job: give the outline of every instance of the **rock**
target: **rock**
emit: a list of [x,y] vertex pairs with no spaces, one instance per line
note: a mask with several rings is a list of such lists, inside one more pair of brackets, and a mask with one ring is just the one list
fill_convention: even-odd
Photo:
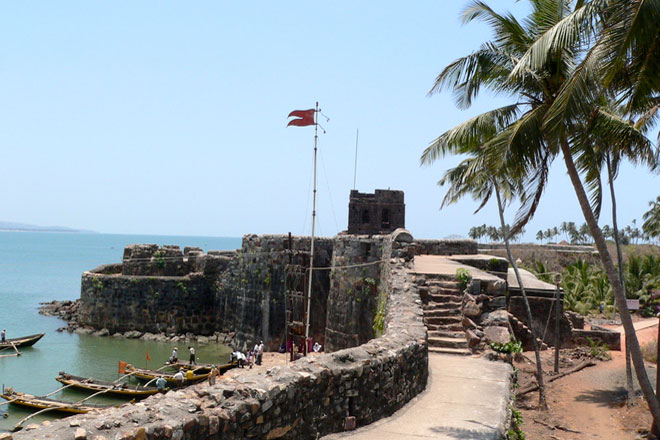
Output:
[[490,296],[483,294],[479,294],[476,298],[476,302],[479,303],[489,302],[491,298],[490,297]]
[[129,339],[133,339],[140,338],[142,335],[142,333],[134,330],[135,331],[129,331],[125,333],[124,332],[124,337],[128,338]]
[[487,294],[491,296],[501,296],[506,294],[506,282],[503,280],[499,280],[492,283],[488,283],[486,291]]
[[39,428],[39,425],[35,423],[33,423],[26,426],[25,429],[27,431],[35,430]]
[[500,344],[504,344],[508,343],[511,339],[511,335],[507,327],[497,326],[488,326],[484,328],[484,335],[487,340],[491,342],[495,342]]
[[11,434],[7,433],[0,433],[0,440],[12,440],[13,438]]
[[89,335],[93,333],[94,331],[94,330],[90,328],[80,327],[75,329],[74,333],[82,335]]
[[481,322],[480,320],[482,326],[489,326],[493,325],[498,326],[508,326],[509,322],[508,313],[506,310],[496,310],[491,312],[485,313],[481,316]]
[[140,338],[140,339],[148,341],[151,341],[156,340],[156,335],[152,333],[148,332],[145,332]]
[[480,316],[482,312],[481,308],[476,302],[472,301],[467,301],[469,302],[466,302],[462,309],[463,315],[470,317],[476,317]]
[[200,344],[208,344],[209,342],[209,338],[205,336],[200,336],[197,338],[197,342]]
[[93,336],[98,336],[102,337],[109,336],[110,333],[108,329],[107,328],[103,328],[103,329],[93,333]]
[[137,428],[134,432],[134,439],[137,440],[146,440],[147,437],[145,428],[143,427],[139,427],[141,428]]
[[81,428],[77,428],[75,431],[74,435],[74,439],[77,440],[86,440],[87,438],[87,433],[85,429]]
[[468,329],[472,330],[477,328],[477,325],[471,319],[466,316],[464,318],[463,316],[462,324],[463,328],[467,330]]
[[80,421],[78,420],[72,420],[69,424],[70,427],[79,427],[80,425]]
[[471,330],[468,330],[465,332],[468,345],[471,348],[476,346],[480,343],[481,339]]

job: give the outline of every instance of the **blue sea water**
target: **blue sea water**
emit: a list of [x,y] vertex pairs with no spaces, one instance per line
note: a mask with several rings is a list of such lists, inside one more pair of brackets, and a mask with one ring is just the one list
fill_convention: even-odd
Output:
[[[67,324],[59,319],[38,314],[39,303],[54,300],[74,300],[80,297],[80,281],[83,272],[103,264],[121,262],[124,247],[129,244],[146,243],[201,247],[204,251],[236,249],[241,245],[241,238],[130,235],[79,233],[13,232],[0,232],[0,329],[6,329],[8,338],[46,332],[46,336],[31,348],[22,348],[22,356],[0,358],[0,383],[26,393],[44,395],[59,388],[60,384],[54,380],[59,371],[94,378],[112,380],[118,378],[117,365],[120,359],[142,367],[156,368],[162,365],[171,352],[171,344],[114,338],[102,338],[57,332],[56,329]],[[197,347],[198,362],[224,362],[228,352],[227,347],[213,345]],[[10,418],[0,418],[0,430],[8,429],[30,412],[2,404],[0,412],[9,412]],[[52,397],[73,401],[83,397],[66,390]],[[146,357],[147,350],[152,361],[147,364]],[[7,349],[0,354],[10,354]]]

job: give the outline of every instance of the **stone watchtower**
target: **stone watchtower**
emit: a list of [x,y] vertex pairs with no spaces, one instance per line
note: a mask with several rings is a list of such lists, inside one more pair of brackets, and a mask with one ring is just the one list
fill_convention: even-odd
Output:
[[391,190],[380,190],[376,189],[374,194],[365,193],[361,193],[356,190],[352,190],[350,194],[349,208],[348,231],[349,234],[384,234],[389,233],[398,228],[405,228],[405,212],[404,195],[403,191]]

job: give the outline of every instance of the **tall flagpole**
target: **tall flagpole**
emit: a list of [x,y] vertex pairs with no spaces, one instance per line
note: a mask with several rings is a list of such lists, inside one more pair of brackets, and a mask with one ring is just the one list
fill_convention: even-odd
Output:
[[309,349],[310,312],[311,308],[311,299],[312,281],[313,269],[314,247],[315,226],[316,208],[317,176],[317,154],[318,132],[318,113],[319,111],[318,102],[316,102],[316,107],[314,117],[315,117],[314,154],[314,173],[313,196],[312,227],[310,253],[310,265],[308,285],[307,305],[306,316],[305,347],[304,353],[306,354]]

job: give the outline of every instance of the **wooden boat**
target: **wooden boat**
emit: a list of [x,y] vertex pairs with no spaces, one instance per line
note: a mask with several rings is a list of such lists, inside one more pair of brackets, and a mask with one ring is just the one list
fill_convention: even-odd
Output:
[[[54,378],[59,382],[72,388],[88,391],[96,393],[103,392],[107,394],[124,397],[133,398],[144,398],[161,392],[155,387],[134,385],[123,383],[117,383],[98,380],[71,375],[64,372],[60,372],[58,377]],[[167,387],[164,391],[168,391]]]
[[32,346],[45,335],[45,333],[36,334],[17,338],[11,338],[7,339],[4,343],[0,341],[0,351],[8,348],[12,348],[12,343],[16,348]]
[[[130,364],[125,364],[125,370],[126,374],[129,374],[140,379],[150,381],[162,377],[172,386],[178,386],[182,385],[174,378],[174,373],[168,373],[154,370],[138,368]],[[203,373],[195,373],[193,370],[193,374],[189,376],[185,373],[190,370],[184,370],[184,375],[185,379],[183,385],[188,385],[200,382],[208,378],[209,372]]]
[[209,363],[193,364],[181,360],[174,363],[167,362],[165,365],[174,369],[178,370],[182,368],[186,371],[192,370],[196,373],[209,373],[211,369],[214,365],[219,369],[220,374],[223,374],[227,371],[238,366],[238,362],[236,361],[231,362],[224,364],[208,364]]
[[58,412],[72,414],[84,414],[92,410],[106,408],[109,406],[99,405],[72,403],[48,398],[35,396],[28,394],[15,391],[8,386],[0,396],[12,404],[29,408],[42,410],[47,409]]

